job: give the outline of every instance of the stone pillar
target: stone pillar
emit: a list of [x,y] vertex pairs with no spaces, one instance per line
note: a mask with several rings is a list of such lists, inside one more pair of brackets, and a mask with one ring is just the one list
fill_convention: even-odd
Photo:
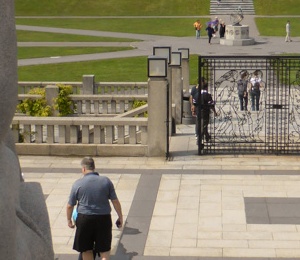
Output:
[[94,80],[95,76],[93,75],[83,75],[83,87],[81,95],[82,94],[96,94],[95,92],[94,83],[95,81]]
[[11,260],[22,259],[33,259],[54,260],[54,254],[52,245],[49,219],[44,197],[40,184],[36,183],[35,187],[30,186],[30,182],[23,182],[21,175],[21,170],[19,162],[12,139],[10,125],[16,109],[17,101],[17,80],[17,43],[15,26],[14,1],[0,0],[0,47],[0,109],[1,113],[0,120],[0,204],[0,224],[1,228],[0,247],[1,259]]
[[55,109],[54,108],[54,100],[58,97],[59,91],[59,87],[55,85],[47,85],[45,88],[46,95],[46,99],[47,105],[51,106],[52,110],[52,114],[53,116],[57,116],[59,115],[59,111]]
[[173,102],[172,97],[173,96],[172,91],[173,91],[172,84],[173,84],[172,82],[173,78],[172,73],[172,68],[169,64],[168,66],[167,75],[167,81],[169,86],[168,90],[169,100],[169,133],[170,137],[172,135],[173,123],[172,106]]
[[175,114],[172,114],[172,118],[174,118],[176,124],[181,124],[182,122],[182,112],[183,92],[183,87],[182,72],[182,68],[179,66],[171,66],[172,72],[172,103],[175,104]]
[[181,63],[182,70],[183,86],[183,92],[189,92],[190,88],[190,74],[189,59],[182,59],[182,65]]
[[148,156],[155,157],[165,156],[167,149],[167,129],[166,125],[167,115],[167,93],[168,83],[167,79],[163,78],[150,78],[148,81]]

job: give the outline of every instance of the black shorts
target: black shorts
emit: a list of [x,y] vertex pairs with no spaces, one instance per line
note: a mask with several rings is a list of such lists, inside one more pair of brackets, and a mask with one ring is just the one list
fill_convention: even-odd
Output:
[[112,224],[111,215],[88,215],[78,214],[76,221],[76,232],[74,242],[73,249],[79,252],[84,252],[90,250],[95,250],[95,252],[106,252],[111,250],[112,232]]

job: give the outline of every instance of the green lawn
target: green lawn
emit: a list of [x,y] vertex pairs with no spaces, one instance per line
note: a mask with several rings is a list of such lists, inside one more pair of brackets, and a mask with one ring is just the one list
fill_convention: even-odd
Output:
[[[135,57],[133,58],[125,58],[115,59],[84,62],[80,62],[57,64],[52,64],[33,66],[24,66],[18,68],[19,81],[81,81],[83,75],[95,75],[96,81],[109,82],[117,81],[118,82],[143,82],[147,81],[147,57]],[[197,73],[197,55],[190,55],[190,79],[191,83],[196,82],[198,76]]]
[[[103,37],[91,36],[81,35],[67,34],[57,33],[39,32],[31,31],[17,30],[17,41],[20,42],[132,42],[134,40],[123,38]],[[38,23],[34,25],[39,25]]]
[[254,5],[256,13],[256,15],[287,15],[285,16],[292,15],[300,15],[300,4],[299,0],[254,0]]
[[[107,19],[96,18],[92,19],[83,19],[85,18],[71,19],[24,19],[19,18],[15,21],[19,25],[25,25],[42,26],[62,28],[78,29],[102,31],[119,32],[142,34],[173,36],[181,37],[186,36],[190,36],[194,34],[193,23],[195,22],[195,18],[148,18],[129,18]],[[199,17],[203,24],[211,19],[207,17]]]
[[[289,21],[290,19],[291,27],[291,36],[294,37],[299,37],[300,35],[300,18],[297,18],[281,17],[279,18],[256,18],[256,24],[260,33],[260,35],[265,36],[285,36],[286,34],[285,27],[288,19]],[[268,26],[265,25],[268,24]]]
[[18,59],[38,58],[43,57],[64,56],[72,55],[91,54],[95,53],[112,52],[120,51],[125,50],[130,50],[134,48],[128,47],[19,47],[18,50]]
[[[16,16],[61,16],[55,19],[25,18],[17,17],[15,22],[19,25],[25,25],[48,26],[61,28],[84,29],[117,32],[173,36],[181,37],[194,35],[192,25],[197,16],[203,24],[208,20],[210,0],[193,1],[189,0],[175,0],[171,1],[161,0],[152,0],[142,1],[132,0],[120,1],[112,0],[108,1],[100,0],[96,1],[88,0],[84,1],[74,0],[46,0],[15,0]],[[19,67],[19,81],[81,81],[84,74],[94,74],[97,81],[147,81],[147,57],[137,57],[133,58],[114,59],[99,61],[44,65],[37,66]],[[280,17],[256,18],[257,25],[261,36],[279,36],[284,37],[286,20],[291,20],[292,37],[300,36],[300,19],[288,16],[295,15],[300,15],[300,9],[299,0],[254,0],[256,15],[282,15],[287,17]],[[56,41],[60,42],[73,41],[133,41],[129,39],[118,39],[98,37],[17,31],[18,41]],[[43,49],[19,48],[19,57],[33,57],[33,55],[60,56],[65,55],[60,53],[89,53],[97,50],[92,48],[67,50],[63,48],[49,48]],[[191,55],[190,60],[190,80],[192,84],[197,80],[197,56]],[[179,18],[141,18],[137,16],[182,16]],[[82,16],[86,18],[73,18],[69,16]],[[191,16],[189,19],[183,16]]]
[[91,0],[50,0],[16,0],[15,3],[17,16],[176,16],[180,15],[193,16],[208,14],[210,1],[206,0],[197,1],[193,0],[171,0],[173,1],[165,0],[108,0],[97,0],[99,1]]

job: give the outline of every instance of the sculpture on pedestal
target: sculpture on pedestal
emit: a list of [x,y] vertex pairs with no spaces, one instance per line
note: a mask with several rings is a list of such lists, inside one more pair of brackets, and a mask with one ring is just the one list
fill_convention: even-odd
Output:
[[232,25],[235,26],[240,26],[240,22],[242,21],[244,17],[243,12],[241,6],[239,6],[235,11],[234,13],[230,15],[230,20],[232,21]]
[[1,227],[0,246],[0,251],[1,259],[10,260],[51,260],[55,259],[52,247],[51,234],[46,205],[40,184],[23,182],[18,157],[15,151],[14,141],[11,135],[10,125],[15,112],[17,101],[17,46],[14,13],[14,1],[0,0],[0,18],[1,22],[0,29],[0,101],[0,109],[1,113],[0,122],[0,206],[0,223]]

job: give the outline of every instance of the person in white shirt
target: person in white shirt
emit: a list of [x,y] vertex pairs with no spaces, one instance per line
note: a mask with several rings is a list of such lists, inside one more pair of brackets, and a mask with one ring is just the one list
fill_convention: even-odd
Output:
[[250,95],[251,99],[252,111],[258,111],[259,109],[260,91],[261,85],[261,81],[262,81],[257,70],[253,73],[253,74],[251,78],[250,79],[251,86],[250,89]]
[[288,20],[286,24],[286,35],[285,42],[291,42],[292,41],[290,35],[290,21]]

